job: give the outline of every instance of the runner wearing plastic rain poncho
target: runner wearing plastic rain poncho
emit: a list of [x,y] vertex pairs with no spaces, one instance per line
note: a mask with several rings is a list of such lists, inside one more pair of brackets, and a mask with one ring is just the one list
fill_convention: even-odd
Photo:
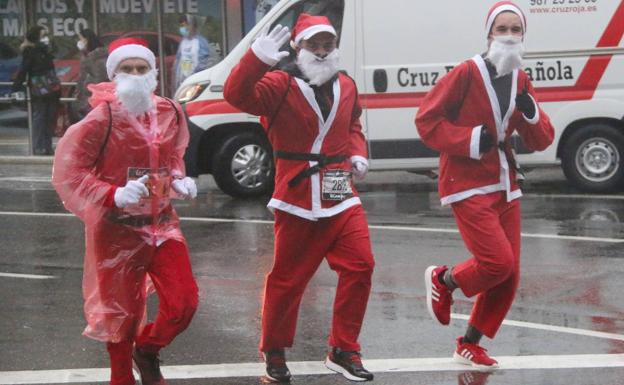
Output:
[[[183,155],[189,139],[188,129],[178,104],[153,94],[156,84],[155,58],[143,39],[120,39],[110,44],[107,71],[112,83],[102,83],[90,86],[92,111],[81,121],[71,127],[59,142],[54,160],[53,183],[66,208],[76,215],[85,223],[86,243],[83,283],[84,309],[87,325],[83,335],[105,342],[111,359],[111,385],[133,384],[132,359],[138,367],[143,384],[165,384],[158,365],[158,352],[189,325],[198,303],[198,291],[191,269],[186,242],[181,232],[178,217],[169,200],[173,197],[195,198],[197,192],[194,180],[185,176]],[[150,280],[159,298],[158,315],[153,323],[145,324],[147,287]]]

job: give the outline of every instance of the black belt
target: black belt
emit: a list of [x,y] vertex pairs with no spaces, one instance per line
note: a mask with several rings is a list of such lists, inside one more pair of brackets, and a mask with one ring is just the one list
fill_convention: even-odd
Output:
[[[155,224],[154,223],[154,217],[145,215],[146,216],[133,216],[124,214],[120,215],[112,214],[106,217],[110,222],[118,224],[125,225],[133,227],[141,227]],[[169,221],[172,217],[170,213],[160,213],[156,218],[156,224],[164,223]]]
[[320,172],[321,168],[329,164],[341,163],[348,158],[346,155],[333,155],[329,156],[324,154],[302,153],[283,151],[274,151],[274,157],[288,160],[311,161],[319,162],[316,165],[305,169],[293,177],[288,183],[288,187],[293,187],[300,183],[304,179],[316,173]]
[[512,150],[511,143],[507,141],[498,143],[498,148],[505,153],[508,163],[516,172],[516,180],[521,187],[526,176],[525,175],[523,169],[519,166],[517,162],[514,154]]

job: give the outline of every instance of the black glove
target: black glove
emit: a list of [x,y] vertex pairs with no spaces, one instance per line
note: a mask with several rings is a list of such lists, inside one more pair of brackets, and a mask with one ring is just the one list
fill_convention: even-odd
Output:
[[522,93],[516,95],[516,105],[519,110],[523,113],[526,118],[531,119],[535,116],[536,108],[534,103],[532,99],[528,93],[527,87],[525,86]]
[[479,142],[479,154],[483,154],[487,152],[493,147],[494,143],[494,139],[492,135],[487,132],[487,128],[486,125],[482,125]]

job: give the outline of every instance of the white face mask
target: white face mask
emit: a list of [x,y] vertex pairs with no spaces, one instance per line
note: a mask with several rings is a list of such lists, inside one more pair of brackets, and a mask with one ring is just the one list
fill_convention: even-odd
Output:
[[116,95],[120,102],[128,111],[136,116],[139,116],[153,108],[152,96],[157,84],[157,71],[153,69],[142,75],[134,75],[123,73],[117,73],[114,78],[116,86]]
[[493,64],[497,72],[497,77],[502,77],[521,67],[522,63],[522,57],[524,53],[524,48],[521,36],[507,35],[501,35],[499,36],[493,36],[486,58]]
[[311,52],[305,49],[301,49],[299,52],[296,63],[304,76],[308,78],[311,85],[322,85],[334,76],[338,72],[339,50],[335,49],[324,58],[319,58]]
[[82,40],[78,40],[77,45],[76,43],[78,50],[83,51],[86,47],[86,42]]
[[46,45],[49,45],[50,41],[48,36],[45,36],[40,39],[40,42]]

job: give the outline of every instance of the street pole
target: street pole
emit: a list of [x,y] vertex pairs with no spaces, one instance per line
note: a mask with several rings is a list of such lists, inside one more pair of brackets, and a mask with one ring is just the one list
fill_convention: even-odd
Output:
[[[159,53],[158,57],[159,63],[159,71],[160,93],[161,96],[166,96],[165,90],[166,90],[165,76],[166,68],[164,58],[164,48],[163,39],[164,35],[162,21],[162,8],[161,4],[162,0],[156,0],[157,22],[157,31],[158,49]],[[172,92],[176,92],[173,89]]]

